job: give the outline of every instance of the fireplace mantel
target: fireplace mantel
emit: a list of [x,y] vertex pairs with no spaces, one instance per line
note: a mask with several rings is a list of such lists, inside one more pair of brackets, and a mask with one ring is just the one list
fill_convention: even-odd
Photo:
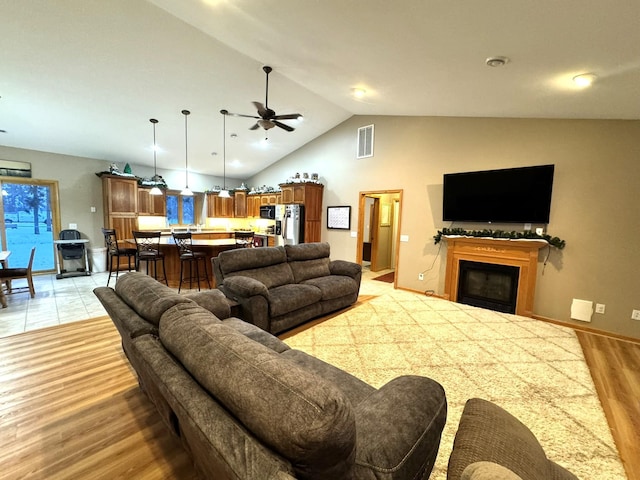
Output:
[[537,275],[538,251],[549,244],[543,240],[521,240],[452,236],[444,236],[443,238],[447,243],[447,257],[444,298],[454,301],[458,299],[459,266],[460,259],[476,262],[515,266],[519,268],[518,289],[516,305],[516,314],[531,317],[533,313],[534,294]]

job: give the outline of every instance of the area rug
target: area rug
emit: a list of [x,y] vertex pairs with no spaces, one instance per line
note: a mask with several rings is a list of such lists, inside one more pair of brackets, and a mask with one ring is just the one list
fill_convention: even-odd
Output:
[[395,270],[394,272],[390,272],[373,278],[373,280],[376,280],[389,283],[393,283],[395,278]]
[[444,480],[455,433],[465,403],[469,398],[480,397],[496,403],[517,417],[532,430],[550,458],[583,479],[598,478],[612,480],[627,479],[575,332],[570,329],[524,317],[490,311],[409,292],[377,287],[376,298],[285,339],[286,343],[339,367],[378,388],[398,375],[413,374],[433,378],[444,386],[448,403],[448,415],[437,461],[431,479]]

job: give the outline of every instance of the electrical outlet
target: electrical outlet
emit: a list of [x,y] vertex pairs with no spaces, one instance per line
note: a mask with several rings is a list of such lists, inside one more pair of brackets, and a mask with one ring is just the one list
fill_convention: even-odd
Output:
[[631,318],[635,320],[640,320],[640,310],[632,310],[632,313]]
[[418,279],[421,281],[425,280],[424,279],[424,275],[423,273],[419,273],[418,275]]
[[597,303],[595,307],[595,313],[600,314],[605,314],[605,306],[606,305]]

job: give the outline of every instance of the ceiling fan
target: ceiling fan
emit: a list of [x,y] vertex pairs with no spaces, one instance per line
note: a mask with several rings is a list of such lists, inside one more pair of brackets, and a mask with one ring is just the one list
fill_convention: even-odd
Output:
[[268,95],[269,75],[272,71],[271,66],[263,66],[263,70],[266,75],[266,91],[264,104],[257,102],[252,102],[255,107],[256,107],[258,115],[249,115],[226,112],[224,114],[233,116],[251,118],[257,119],[257,121],[253,126],[248,129],[255,130],[261,127],[265,130],[268,130],[276,126],[290,132],[295,130],[294,128],[281,122],[281,120],[299,119],[303,116],[298,113],[280,115],[276,115],[276,112],[268,107]]

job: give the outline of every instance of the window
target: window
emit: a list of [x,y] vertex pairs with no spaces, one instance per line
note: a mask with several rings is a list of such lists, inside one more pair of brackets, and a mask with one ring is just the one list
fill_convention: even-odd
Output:
[[183,196],[178,193],[172,192],[168,192],[166,198],[167,215],[168,225],[192,225],[198,223],[200,221],[196,214],[195,203],[196,199],[196,195],[192,196]]

